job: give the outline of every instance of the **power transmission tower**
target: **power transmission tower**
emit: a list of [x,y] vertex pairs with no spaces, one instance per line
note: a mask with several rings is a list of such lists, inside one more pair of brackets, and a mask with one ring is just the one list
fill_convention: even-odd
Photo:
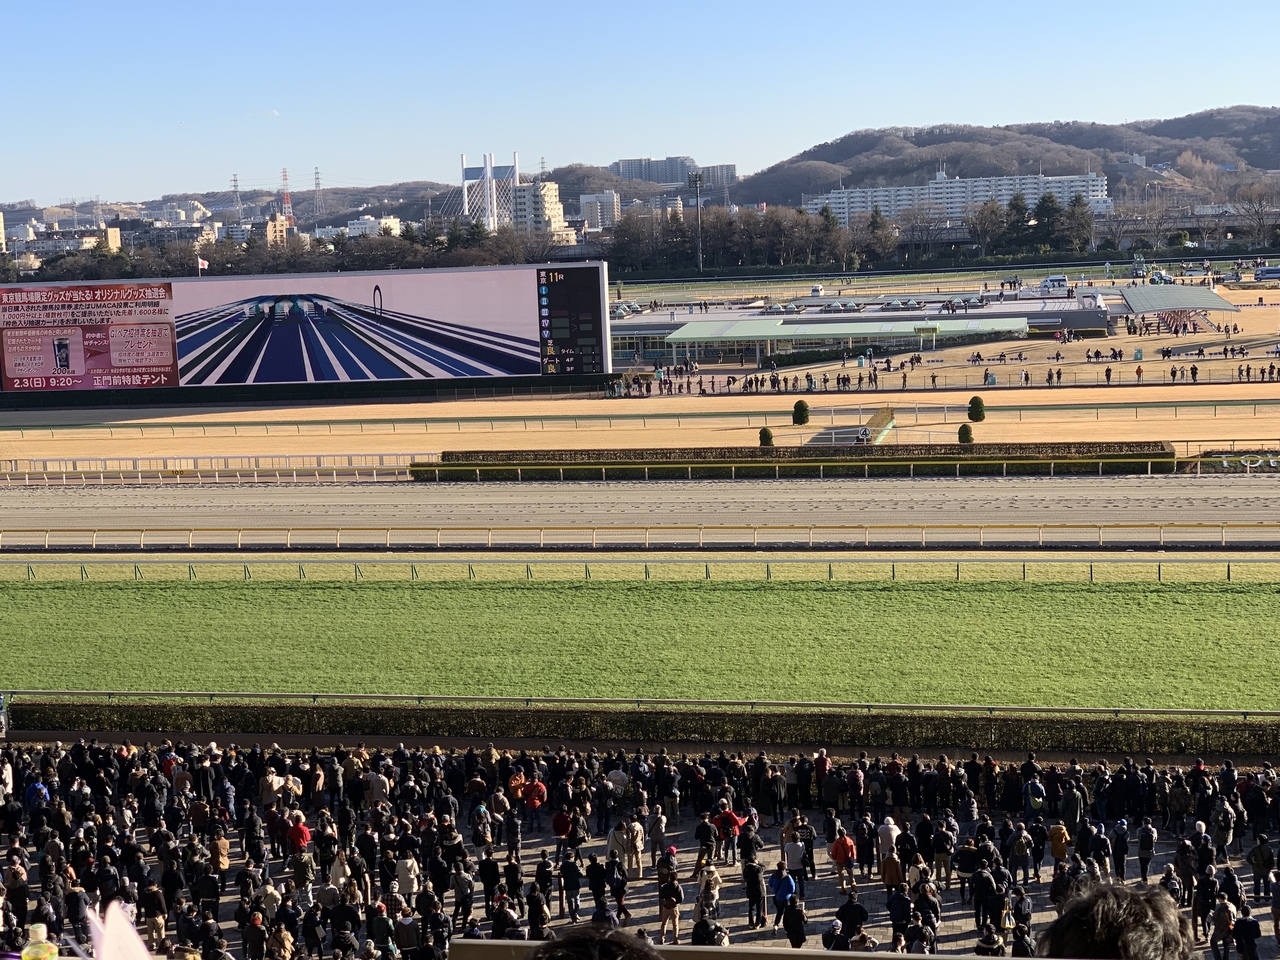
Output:
[[325,207],[319,168],[317,166],[314,171],[314,216],[317,221],[325,215]]
[[231,185],[234,196],[233,204],[237,223],[240,223],[243,219],[243,213],[242,204],[238,180],[238,174],[233,174],[231,182]]
[[288,174],[287,168],[282,168],[282,184],[281,188],[282,200],[281,213],[289,227],[295,226],[295,220],[293,212]]

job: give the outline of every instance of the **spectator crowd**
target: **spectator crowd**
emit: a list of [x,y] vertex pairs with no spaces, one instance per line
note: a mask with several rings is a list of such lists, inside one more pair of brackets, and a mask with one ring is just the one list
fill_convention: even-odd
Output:
[[157,745],[62,743],[0,750],[1,812],[8,844],[2,861],[3,950],[19,951],[37,926],[87,942],[87,915],[118,901],[153,952],[189,960],[436,960],[454,938],[547,940],[583,924],[628,928],[642,941],[712,945],[761,941],[832,950],[1032,956],[1048,922],[1084,896],[1125,887],[1140,892],[1206,942],[1217,959],[1257,960],[1264,916],[1279,939],[1280,891],[1272,842],[1280,816],[1275,769],[1194,764],[1177,768],[1146,762],[1001,763],[990,757],[831,757],[827,751],[777,758],[724,751],[695,755],[648,751],[450,749],[343,747],[301,750],[165,741]]

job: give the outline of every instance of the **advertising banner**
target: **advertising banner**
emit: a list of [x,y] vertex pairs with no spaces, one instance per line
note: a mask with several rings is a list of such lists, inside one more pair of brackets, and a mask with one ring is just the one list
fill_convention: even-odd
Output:
[[165,387],[178,385],[179,375],[170,282],[132,284],[118,283],[0,288],[0,390],[13,391]]

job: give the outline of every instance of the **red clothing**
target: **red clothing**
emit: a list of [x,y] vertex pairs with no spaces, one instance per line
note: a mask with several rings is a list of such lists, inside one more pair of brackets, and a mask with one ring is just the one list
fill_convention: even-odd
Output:
[[546,802],[547,795],[545,785],[539,780],[535,780],[526,784],[523,791],[523,797],[526,807],[532,809],[536,809]]
[[291,851],[295,853],[305,852],[311,841],[311,832],[305,823],[295,823],[289,828],[287,836]]
[[843,866],[847,863],[852,863],[856,858],[856,844],[848,835],[837,837],[831,847],[831,857],[836,866]]
[[746,818],[740,818],[731,810],[724,810],[714,818],[721,837],[728,839],[738,836],[740,826],[746,822]]

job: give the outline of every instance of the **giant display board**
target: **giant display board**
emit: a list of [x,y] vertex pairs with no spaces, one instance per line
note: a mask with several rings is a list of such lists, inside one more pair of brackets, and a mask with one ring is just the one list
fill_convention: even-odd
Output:
[[529,376],[609,373],[607,279],[604,263],[445,270],[0,286],[0,390],[8,392]]

